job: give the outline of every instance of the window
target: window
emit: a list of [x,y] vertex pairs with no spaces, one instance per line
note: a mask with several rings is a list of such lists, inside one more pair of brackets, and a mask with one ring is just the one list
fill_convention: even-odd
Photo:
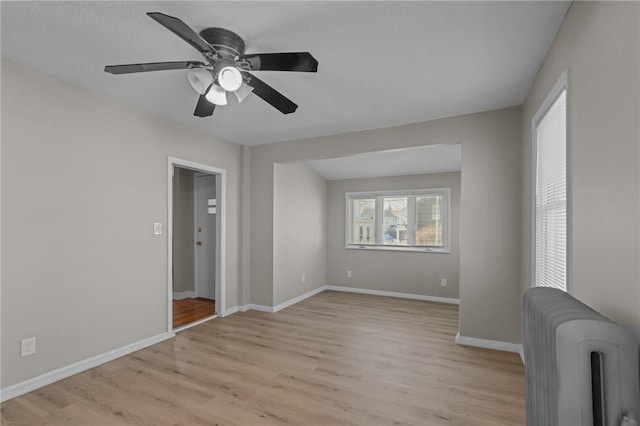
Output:
[[533,282],[535,286],[552,287],[567,291],[568,238],[567,225],[567,143],[566,72],[549,95],[533,119],[534,167],[534,242],[533,253],[534,257]]
[[352,225],[350,229],[354,230],[358,229],[357,235],[355,234],[351,234],[350,242],[351,241],[358,244],[375,244],[375,241],[372,237],[375,232],[375,221],[375,199],[365,198],[361,199],[355,199],[351,200],[351,212],[350,219]]
[[408,251],[449,252],[449,204],[450,192],[449,188],[402,191],[351,192],[346,194],[347,218],[346,248],[382,249]]

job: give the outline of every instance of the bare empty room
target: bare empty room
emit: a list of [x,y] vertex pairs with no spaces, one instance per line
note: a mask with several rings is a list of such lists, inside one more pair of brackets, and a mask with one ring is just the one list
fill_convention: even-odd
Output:
[[502,2],[394,1],[135,2],[1,1],[0,94],[0,411],[3,425],[201,424],[206,425],[635,425],[640,414],[640,7],[638,2],[506,1]]

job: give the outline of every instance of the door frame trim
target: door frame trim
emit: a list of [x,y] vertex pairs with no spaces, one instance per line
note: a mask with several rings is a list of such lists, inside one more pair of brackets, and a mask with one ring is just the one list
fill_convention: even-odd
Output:
[[167,332],[173,332],[173,325],[172,321],[173,313],[172,301],[173,279],[172,273],[173,267],[173,183],[174,166],[197,171],[216,175],[217,217],[217,231],[219,246],[216,247],[216,306],[217,316],[223,317],[226,305],[225,301],[226,289],[226,169],[219,168],[174,157],[167,156],[167,225],[166,229],[167,241]]

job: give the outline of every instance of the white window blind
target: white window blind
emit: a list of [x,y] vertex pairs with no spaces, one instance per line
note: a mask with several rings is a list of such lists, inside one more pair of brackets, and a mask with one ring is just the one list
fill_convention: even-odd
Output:
[[567,287],[567,165],[566,148],[567,144],[566,119],[566,89],[563,89],[547,111],[537,123],[534,131],[536,147],[535,204],[535,266],[534,285],[539,286],[553,287],[566,291]]

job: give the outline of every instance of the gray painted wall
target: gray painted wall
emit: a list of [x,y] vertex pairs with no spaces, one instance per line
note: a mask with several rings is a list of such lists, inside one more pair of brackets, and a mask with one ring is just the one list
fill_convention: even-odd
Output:
[[194,246],[194,171],[176,167],[174,170],[173,195],[173,292],[178,292],[195,291]]
[[261,145],[251,147],[251,249],[250,256],[251,298],[253,303],[273,306],[273,259],[274,223],[273,210],[274,164],[337,157],[366,152],[443,143],[462,143],[462,151],[460,273],[460,331],[463,336],[511,342],[520,341],[520,207],[521,109],[517,107],[402,126],[295,141]]
[[519,342],[521,325],[519,320],[521,301],[519,284],[520,270],[520,187],[521,173],[519,161],[521,154],[520,127],[520,108],[515,108],[493,113],[487,113],[483,120],[473,123],[478,127],[465,129],[471,132],[463,143],[462,158],[460,286],[460,335],[504,342]]
[[[330,181],[328,187],[328,227],[327,284],[348,287],[452,298],[459,299],[460,239],[460,173],[440,173],[408,176]],[[345,249],[345,192],[403,189],[451,188],[451,216],[450,253],[427,253],[382,251]],[[447,287],[441,287],[440,278],[447,278]],[[352,277],[347,279],[346,270],[352,270]]]
[[522,200],[522,287],[526,290],[531,285],[532,166],[531,119],[563,71],[568,68],[568,92],[569,174],[573,213],[569,217],[572,224],[573,282],[573,295],[611,319],[635,330],[640,337],[640,148],[640,106],[640,5],[636,2],[574,2],[543,65],[540,70],[523,107],[522,124],[523,154],[521,162],[523,171]]
[[[213,138],[56,79],[2,60],[2,156],[1,160],[2,226],[1,386],[5,387],[167,331],[167,155],[227,169],[227,282],[226,303],[230,308],[238,304],[239,207],[241,152],[240,146]],[[37,337],[37,354],[24,358],[19,357],[19,340],[32,336]],[[154,221],[161,221],[165,228],[162,236],[153,235]]]
[[[327,182],[306,165],[299,163],[274,164],[274,202],[273,213],[274,217],[273,266],[273,294],[274,306],[325,285],[327,225]],[[306,281],[302,282],[303,273]]]

